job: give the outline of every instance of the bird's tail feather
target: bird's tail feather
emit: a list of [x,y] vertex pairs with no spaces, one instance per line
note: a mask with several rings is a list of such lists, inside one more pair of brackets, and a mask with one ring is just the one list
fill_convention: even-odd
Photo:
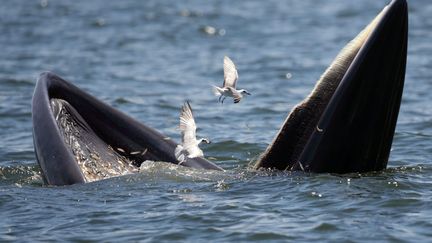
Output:
[[179,164],[183,163],[184,162],[186,158],[183,150],[183,146],[179,145],[177,145],[177,147],[175,149],[175,155],[176,159],[180,162]]

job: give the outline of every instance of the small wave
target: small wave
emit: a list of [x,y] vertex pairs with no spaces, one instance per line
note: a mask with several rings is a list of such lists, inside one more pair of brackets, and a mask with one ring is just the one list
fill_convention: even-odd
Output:
[[134,103],[128,99],[123,97],[118,97],[120,98],[116,98],[114,101],[114,103],[119,104],[127,104]]
[[422,164],[418,164],[416,165],[404,166],[390,167],[383,171],[393,173],[399,173],[412,172],[416,173],[417,172],[424,172],[422,173],[430,172],[432,171],[432,167],[430,165]]
[[276,110],[272,107],[255,107],[255,109],[254,107],[252,111],[254,115],[255,114],[272,114],[276,112],[280,112],[277,110]]
[[203,12],[191,10],[185,9],[184,9],[179,12],[180,16],[185,17],[193,18],[194,17],[201,17],[205,14]]
[[33,165],[28,165],[8,166],[0,167],[0,172],[1,184],[14,184],[18,186],[27,185],[37,185],[39,186],[43,184],[40,168],[37,164]]
[[12,78],[1,78],[0,81],[2,84],[7,85],[14,87],[19,86],[34,86],[34,84],[33,80],[18,79]]
[[100,17],[98,18],[97,18],[91,22],[91,25],[95,27],[102,27],[106,25],[106,20],[104,18]]
[[213,143],[206,146],[206,155],[210,160],[215,161],[219,161],[218,164],[223,167],[228,169],[243,168],[247,168],[251,165],[253,165],[258,158],[261,152],[264,150],[265,146],[261,144],[253,143],[249,143],[239,142],[232,140],[222,141],[224,142]]
[[337,225],[330,223],[320,223],[315,227],[314,228],[315,231],[324,232],[334,232],[338,230],[338,229]]
[[220,181],[229,178],[235,177],[235,175],[231,173],[222,171],[210,170],[196,169],[192,168],[165,162],[157,161],[144,161],[141,165],[139,171],[141,175],[155,179],[159,178],[163,178],[171,180],[182,181],[192,181],[197,182],[216,181]]

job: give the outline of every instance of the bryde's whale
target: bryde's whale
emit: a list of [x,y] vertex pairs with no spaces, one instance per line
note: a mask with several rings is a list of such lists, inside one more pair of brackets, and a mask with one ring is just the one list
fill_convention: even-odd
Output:
[[[301,170],[315,172],[332,172],[341,173],[380,170],[386,167],[398,114],[404,82],[407,45],[407,7],[406,0],[393,0],[358,36],[345,47],[319,80],[311,94],[290,113],[273,141],[257,162],[254,168],[271,168],[283,170]],[[97,180],[136,171],[144,160],[164,161],[178,164],[174,154],[177,144],[162,134],[102,102],[51,72],[44,72],[38,77],[32,103],[33,137],[36,157],[41,169],[44,180],[48,185],[64,185]],[[203,158],[188,159],[182,165],[197,168],[223,170],[218,166]]]
[[[157,131],[143,124],[102,102],[51,72],[43,72],[37,81],[32,103],[33,135],[36,157],[42,171],[43,177],[46,183],[52,185],[65,185],[95,180],[121,174],[139,167],[142,162],[148,160],[178,163],[174,153],[177,144]],[[203,158],[197,157],[186,160],[181,165],[196,168],[222,170],[220,167]]]
[[408,13],[406,0],[393,0],[365,29],[342,50],[331,65],[320,78],[311,94],[291,111],[275,138],[255,165],[256,168],[274,168],[282,170],[301,170],[315,172],[332,172],[337,173],[360,172],[379,170],[386,168],[392,142],[403,90],[407,52]]

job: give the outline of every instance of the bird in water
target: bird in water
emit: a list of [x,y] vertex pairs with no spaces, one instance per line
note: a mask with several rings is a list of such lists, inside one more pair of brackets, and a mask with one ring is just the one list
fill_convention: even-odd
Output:
[[244,89],[240,89],[238,90],[236,89],[236,85],[238,78],[238,73],[235,65],[231,59],[225,55],[224,60],[224,79],[223,86],[222,88],[215,86],[213,86],[213,88],[215,95],[219,96],[219,102],[223,103],[226,97],[233,97],[234,101],[234,103],[238,103],[243,97],[243,95],[251,95],[248,91]]
[[185,103],[182,107],[180,117],[180,125],[179,127],[181,132],[182,138],[182,144],[177,146],[175,150],[175,158],[179,161],[179,165],[186,161],[188,158],[203,157],[204,155],[202,150],[198,146],[201,142],[210,143],[209,139],[205,138],[202,138],[198,140],[196,138],[196,124],[194,119],[192,110],[191,106],[189,102],[185,102]]

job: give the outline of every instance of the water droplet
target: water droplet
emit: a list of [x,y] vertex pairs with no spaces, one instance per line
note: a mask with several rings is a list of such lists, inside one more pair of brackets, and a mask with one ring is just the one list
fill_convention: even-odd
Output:
[[46,8],[48,5],[48,0],[42,0],[40,1],[40,5],[42,8]]
[[104,18],[97,18],[95,22],[96,25],[99,26],[103,26],[107,23],[106,22]]
[[216,33],[216,28],[211,26],[205,26],[204,29],[203,29],[206,34],[213,35]]

